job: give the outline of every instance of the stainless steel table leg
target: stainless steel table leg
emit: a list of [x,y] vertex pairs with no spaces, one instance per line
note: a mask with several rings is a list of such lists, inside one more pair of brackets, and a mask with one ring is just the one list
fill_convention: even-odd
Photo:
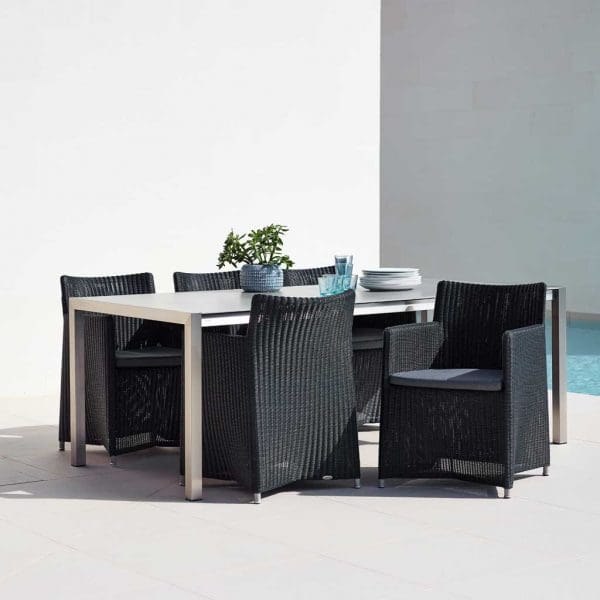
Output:
[[85,371],[84,338],[85,312],[70,309],[69,324],[70,382],[70,406],[71,466],[86,466],[85,395]]
[[567,371],[566,364],[567,360],[566,339],[567,334],[566,319],[566,290],[563,286],[552,291],[552,412],[552,441],[556,444],[562,444],[567,443]]
[[189,320],[184,324],[184,381],[185,477],[185,499],[190,500],[200,500],[202,496],[202,362],[201,339],[202,331],[201,315],[191,315]]

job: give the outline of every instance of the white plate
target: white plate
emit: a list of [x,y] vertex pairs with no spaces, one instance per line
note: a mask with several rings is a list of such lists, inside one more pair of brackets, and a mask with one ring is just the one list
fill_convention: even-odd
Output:
[[363,273],[376,275],[383,274],[415,274],[419,272],[419,268],[412,268],[406,267],[402,268],[382,267],[381,268],[363,269]]
[[384,281],[382,280],[391,281],[396,281],[398,282],[412,280],[421,278],[420,274],[411,274],[404,276],[397,276],[390,274],[383,274],[378,276],[374,275],[364,275],[360,278],[376,281]]
[[405,284],[401,285],[396,284],[394,285],[385,285],[367,284],[360,282],[360,286],[370,291],[399,291],[410,290],[422,284],[419,283],[409,285]]
[[391,278],[383,278],[363,277],[358,280],[362,283],[377,285],[405,285],[420,284],[422,281],[421,277],[401,278],[389,279]]
[[418,273],[416,274],[407,274],[403,275],[385,274],[376,275],[370,274],[365,274],[360,277],[376,280],[391,280],[400,281],[409,279],[413,279],[421,277]]

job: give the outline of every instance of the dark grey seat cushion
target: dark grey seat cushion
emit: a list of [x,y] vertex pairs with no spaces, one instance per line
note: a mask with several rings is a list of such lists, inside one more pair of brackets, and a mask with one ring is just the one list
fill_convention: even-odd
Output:
[[390,375],[389,384],[402,386],[462,390],[487,391],[501,391],[503,383],[503,371],[494,369],[429,369],[413,371],[401,372]]
[[122,350],[116,352],[116,367],[120,368],[168,367],[181,365],[182,353],[181,349],[166,347],[150,347],[137,350]]
[[365,328],[354,328],[352,334],[353,350],[362,350],[383,349],[383,334],[384,330],[380,328]]

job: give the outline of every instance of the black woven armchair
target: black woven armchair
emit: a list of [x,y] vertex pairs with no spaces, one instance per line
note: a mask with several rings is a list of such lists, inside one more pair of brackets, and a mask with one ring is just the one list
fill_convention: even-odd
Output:
[[324,267],[319,267],[300,269],[286,269],[283,271],[284,277],[284,286],[293,286],[316,285],[318,284],[318,278],[323,275],[330,274],[335,274],[335,266],[326,266]]
[[[150,321],[89,313],[86,319],[84,334],[86,386],[85,390],[86,416],[86,444],[104,445],[111,457],[136,450],[154,446],[178,446],[180,435],[180,416],[182,399],[181,372],[181,333],[178,327]],[[99,277],[61,277],[63,320],[63,337],[59,437],[60,449],[64,449],[64,443],[70,440],[69,329],[68,300],[72,297],[155,293],[152,273]]]
[[[381,375],[383,355],[383,334],[384,328],[405,323],[414,322],[415,318],[413,313],[369,315],[354,317],[353,326],[353,366],[356,389],[357,409],[357,419],[359,426],[368,423],[378,423],[380,419],[381,387]],[[318,279],[322,274],[335,274],[335,265],[322,267],[301,269],[292,269],[284,270],[284,286],[318,285]]]
[[236,270],[234,271],[226,271],[207,273],[197,273],[175,272],[173,274],[174,288],[176,292],[197,291],[208,291],[232,289],[240,289],[240,272]]
[[434,322],[386,328],[384,342],[384,368],[379,457],[379,476],[381,488],[386,478],[454,478],[503,487],[505,497],[509,497],[515,473],[541,467],[546,476],[550,462],[544,319],[546,288],[543,283],[520,285],[484,285],[443,281],[438,284]]
[[324,479],[355,479],[355,486],[360,484],[360,472],[352,365],[351,333],[354,293],[350,291],[326,298],[293,298],[258,294],[253,297],[247,336],[233,336],[208,330],[204,332],[204,432],[210,455],[204,462],[205,476],[221,479],[234,480],[254,493],[256,502],[260,502],[261,493],[301,480]]

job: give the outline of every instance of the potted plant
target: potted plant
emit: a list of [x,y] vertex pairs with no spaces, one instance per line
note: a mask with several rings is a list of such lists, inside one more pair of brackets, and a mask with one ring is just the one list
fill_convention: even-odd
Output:
[[253,292],[259,292],[278,291],[283,285],[283,272],[281,267],[289,268],[294,264],[289,256],[282,254],[283,241],[282,237],[289,229],[282,225],[272,224],[263,228],[250,231],[249,233],[238,235],[232,230],[225,240],[223,248],[219,256],[217,265],[220,270],[226,265],[230,265],[236,268],[241,264],[240,277],[240,285],[244,291]]

